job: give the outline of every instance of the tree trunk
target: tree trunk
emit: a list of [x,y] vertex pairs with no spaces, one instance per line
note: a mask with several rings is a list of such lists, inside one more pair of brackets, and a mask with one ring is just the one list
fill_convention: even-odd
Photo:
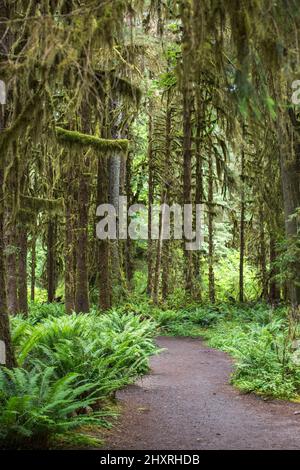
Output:
[[11,214],[6,211],[5,238],[5,247],[6,281],[7,299],[8,311],[11,316],[15,314],[19,311],[18,298],[18,284],[17,263],[17,259],[18,249],[16,237],[15,227],[15,223],[13,223]]
[[[201,152],[202,125],[202,118],[200,97],[198,92],[196,96],[196,125],[195,146],[196,168],[196,185],[195,204],[203,204],[204,197],[203,180],[203,160]],[[202,275],[201,270],[201,257],[202,259],[201,250],[195,252],[194,257],[195,275],[199,286],[195,292],[195,296],[197,300],[202,301],[201,284]]]
[[56,223],[50,219],[48,223],[47,240],[47,288],[48,302],[50,303],[54,301],[56,288],[56,268],[55,270],[56,258],[55,248],[56,240]]
[[274,277],[277,273],[277,271],[274,265],[275,262],[277,257],[276,248],[276,243],[274,235],[270,231],[270,254],[269,252],[270,260],[270,271],[269,276],[270,280],[269,285],[269,299],[271,303],[271,304],[275,304],[279,302],[280,300],[280,290],[278,284],[274,278]]
[[[0,287],[1,285],[0,294],[0,341],[4,342],[5,352],[5,365],[10,368],[15,367],[16,363],[11,337],[7,303],[5,283],[5,273],[4,250],[4,203],[3,205],[4,197],[4,193],[3,189],[4,181],[4,170],[0,165]],[[1,131],[3,128],[3,120],[1,124]]]
[[[189,2],[181,2],[182,33],[182,86],[183,108],[183,200],[184,204],[192,204],[192,192],[191,188],[192,178],[192,154],[191,150],[192,132],[192,109],[193,99],[191,85],[191,71],[190,67],[192,47],[191,44],[191,34],[190,27],[191,7]],[[192,293],[193,281],[193,260],[192,251],[186,249],[184,244],[185,270],[185,285],[186,291],[190,294]],[[184,237],[184,242],[187,242],[186,237]]]
[[[134,257],[133,246],[131,238],[128,235],[125,244],[125,269],[128,287],[130,289],[134,271],[133,258]],[[132,171],[132,152],[128,152],[128,155],[126,161],[126,193],[127,197],[128,207],[132,204],[132,200],[133,198],[131,185]],[[128,214],[127,216],[127,222],[129,225]]]
[[[172,112],[170,96],[170,91],[168,89],[166,99],[166,109],[165,132],[165,149],[164,172],[164,189],[165,195],[163,198],[165,203],[170,205],[170,192],[171,180],[170,176],[171,156],[171,146],[172,142],[171,140],[172,118]],[[170,240],[162,240],[162,297],[164,301],[167,298],[169,291],[170,258]]]
[[239,301],[244,303],[244,267],[245,245],[245,180],[244,182],[245,174],[245,158],[244,147],[241,153],[241,200],[240,205],[241,203],[240,216],[240,251],[239,274]]
[[70,314],[74,311],[75,307],[75,303],[74,280],[75,276],[74,269],[74,264],[73,255],[74,251],[73,247],[74,243],[74,229],[72,221],[72,198],[69,187],[68,187],[66,199],[65,204],[65,219],[66,223],[65,230],[65,306],[66,312]]
[[[99,277],[98,275],[99,283],[99,305],[101,309],[106,310],[110,308],[112,296],[111,290],[109,256],[110,258],[109,241],[107,240],[98,240],[98,261]],[[97,206],[104,203],[107,203],[108,197],[108,186],[107,182],[108,178],[108,159],[104,156],[100,156],[98,160],[97,187]]]
[[35,299],[35,294],[36,274],[36,234],[34,233],[32,234],[31,245],[31,293],[30,298],[33,303]]
[[266,256],[266,243],[265,239],[264,220],[264,216],[263,205],[261,202],[259,212],[260,239],[260,268],[261,274],[262,294],[262,298],[267,301],[268,295],[268,283],[267,279]]
[[89,199],[89,176],[83,173],[84,170],[81,170],[78,194],[78,224],[77,229],[76,258],[77,265],[76,268],[76,283],[75,306],[75,311],[78,313],[85,313],[89,311],[89,295],[88,272],[88,221]]
[[18,267],[19,265],[18,288],[19,308],[19,312],[25,314],[23,315],[28,315],[28,308],[27,285],[27,255],[28,251],[27,232],[27,228],[23,225],[20,227],[19,225],[19,260]]
[[212,153],[209,157],[208,180],[208,246],[209,250],[208,257],[208,265],[209,271],[208,275],[209,279],[209,296],[210,302],[215,303],[215,288],[214,265],[214,242],[213,237],[214,233],[213,224],[214,212],[213,189],[213,170]]
[[149,107],[148,132],[148,150],[147,154],[148,160],[148,231],[147,254],[147,267],[148,271],[147,282],[147,294],[151,297],[153,292],[154,276],[154,266],[153,259],[155,250],[154,249],[155,244],[151,237],[151,226],[152,210],[152,206],[154,202],[154,179],[153,156],[153,125],[152,108],[150,102]]

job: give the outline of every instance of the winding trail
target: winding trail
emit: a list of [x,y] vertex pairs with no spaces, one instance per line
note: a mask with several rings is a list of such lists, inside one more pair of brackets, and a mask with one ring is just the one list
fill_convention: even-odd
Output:
[[157,339],[158,346],[167,350],[151,359],[151,373],[132,385],[116,394],[123,407],[123,412],[118,424],[106,437],[105,449],[132,449],[175,450],[192,449],[196,450],[209,449],[300,449],[300,404],[288,403],[276,400],[272,401],[265,401],[253,395],[243,395],[228,383],[232,369],[232,361],[225,353],[208,348],[200,339],[161,337]]

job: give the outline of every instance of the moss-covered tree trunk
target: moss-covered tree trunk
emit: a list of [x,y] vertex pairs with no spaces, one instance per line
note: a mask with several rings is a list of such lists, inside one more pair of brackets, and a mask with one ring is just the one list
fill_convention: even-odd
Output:
[[31,259],[30,264],[31,280],[30,282],[31,286],[30,291],[30,300],[33,302],[35,299],[35,294],[36,274],[36,245],[37,239],[35,231],[33,234],[32,232],[31,243]]
[[259,222],[260,244],[260,251],[259,255],[260,267],[261,280],[262,290],[262,298],[267,301],[268,295],[268,281],[267,277],[266,256],[266,241],[264,223],[264,216],[263,203],[261,203],[259,210]]
[[78,198],[78,207],[77,205],[78,215],[77,237],[76,248],[76,283],[75,306],[76,313],[89,311],[89,295],[88,272],[88,223],[89,201],[89,195],[90,191],[89,184],[89,175],[81,173],[79,181]]
[[244,301],[244,268],[245,246],[245,155],[244,148],[242,148],[241,157],[241,173],[240,177],[241,181],[241,185],[240,208],[240,249],[239,270],[239,301],[242,302]]
[[[166,94],[166,107],[165,130],[165,144],[164,167],[164,186],[165,198],[164,196],[165,203],[170,205],[171,169],[171,148],[172,140],[171,136],[172,122],[172,112],[170,90],[168,90]],[[169,291],[170,258],[170,240],[163,240],[162,243],[162,299],[166,299],[168,295]]]
[[208,164],[208,264],[209,292],[209,296],[210,302],[215,303],[215,286],[214,263],[214,225],[213,221],[214,217],[214,210],[213,187],[213,157],[210,153]]
[[[183,108],[183,204],[192,204],[192,151],[191,147],[192,141],[192,119],[193,97],[191,83],[192,78],[191,75],[192,70],[191,66],[192,56],[191,32],[190,28],[191,24],[191,6],[190,2],[180,1],[181,10],[182,28],[182,86]],[[190,294],[192,294],[193,282],[193,260],[192,251],[187,249],[184,244],[185,270],[185,285],[186,291]],[[183,241],[187,241],[185,236]]]
[[151,226],[152,210],[152,206],[154,202],[154,178],[153,155],[153,126],[152,107],[149,103],[148,131],[148,149],[147,153],[148,165],[148,230],[147,253],[147,267],[148,271],[147,280],[147,292],[148,296],[152,296],[154,280],[154,248],[155,244],[151,237]]
[[[298,218],[294,216],[296,211],[300,204],[300,186],[299,182],[300,172],[300,125],[293,110],[290,110],[290,122],[285,112],[279,113],[278,121],[278,128],[280,147],[280,156],[281,176],[282,190],[284,206],[285,228],[286,237],[291,243],[295,243],[298,238]],[[292,273],[292,277],[288,282],[288,296],[291,303],[296,308],[300,303],[300,263],[299,256],[295,259],[291,260],[290,269]]]
[[[195,203],[200,205],[203,204],[204,196],[203,173],[203,160],[201,150],[202,129],[203,123],[202,125],[201,99],[199,91],[196,94],[196,113],[195,146],[196,170],[196,184],[195,199]],[[201,265],[201,246],[199,251],[198,249],[194,254],[194,271],[196,279],[198,284],[197,289],[194,289],[194,294],[196,299],[200,301],[202,300],[201,283],[202,275],[201,270],[202,266]]]
[[17,270],[18,246],[16,236],[15,226],[11,212],[6,210],[5,237],[5,255],[6,277],[7,302],[9,314],[13,315],[17,313],[19,309],[18,300],[18,274]]
[[74,230],[72,216],[73,216],[72,211],[73,204],[72,203],[72,196],[68,185],[66,200],[65,201],[65,269],[64,273],[65,277],[65,308],[67,313],[71,313],[75,308],[75,303],[74,280],[75,275],[74,270],[74,262],[73,258],[74,248],[74,236],[73,238]]
[[47,299],[49,303],[53,302],[55,298],[56,284],[56,251],[55,246],[56,248],[56,224],[55,220],[50,219],[48,222],[47,233]]
[[19,308],[19,312],[24,315],[28,315],[28,308],[27,285],[27,260],[28,248],[27,231],[27,227],[22,224],[19,228],[18,233],[19,231],[19,246],[18,269],[18,292]]
[[269,299],[271,303],[271,304],[275,304],[279,302],[280,300],[280,289],[278,283],[274,277],[278,274],[277,269],[275,263],[277,259],[276,240],[275,235],[271,232],[270,231],[269,252],[270,268],[269,277],[270,281],[269,282]]
[[[134,269],[133,256],[134,258],[133,245],[131,238],[128,235],[125,244],[125,269],[128,286],[130,290]],[[127,156],[126,163],[126,188],[127,202],[129,208],[132,203],[133,198],[131,181],[132,177],[132,153],[133,152],[129,151]],[[129,218],[127,213],[127,227],[129,224]]]
[[[97,252],[98,260],[98,272],[99,294],[99,305],[101,309],[106,310],[110,308],[112,296],[111,290],[109,258],[109,240],[98,240],[98,248]],[[97,185],[97,206],[104,203],[107,203],[108,199],[108,159],[104,156],[100,156],[98,160]]]

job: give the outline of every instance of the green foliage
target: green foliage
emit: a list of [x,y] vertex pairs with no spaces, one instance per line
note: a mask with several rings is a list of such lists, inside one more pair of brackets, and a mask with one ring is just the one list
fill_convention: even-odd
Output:
[[[136,376],[147,373],[149,356],[157,352],[153,340],[157,326],[155,322],[131,313],[112,311],[107,314],[100,314],[96,311],[80,315],[65,315],[63,306],[58,304],[46,304],[39,307],[33,303],[28,319],[18,315],[11,319],[13,339],[20,368],[11,371],[3,369],[0,379],[0,441],[5,446],[19,447],[38,445],[46,445],[56,434],[67,432],[85,424],[106,425],[105,415],[112,413],[105,411],[94,411],[113,392],[134,380]],[[73,439],[85,440],[78,433]],[[83,410],[89,408],[90,414],[82,414]]]
[[[96,397],[94,390],[94,385],[84,381],[78,382],[78,375],[74,373],[69,373],[57,380],[54,367],[46,367],[38,372],[35,368],[29,371],[20,368],[9,370],[4,368],[0,370],[0,441],[2,448],[11,447],[15,449],[21,447],[38,447],[47,445],[50,436],[67,432],[86,424],[108,425],[105,417],[110,413],[96,412],[91,415],[76,413],[90,406],[95,403]],[[89,398],[83,398],[84,394],[89,394]],[[90,398],[93,391],[94,397]]]

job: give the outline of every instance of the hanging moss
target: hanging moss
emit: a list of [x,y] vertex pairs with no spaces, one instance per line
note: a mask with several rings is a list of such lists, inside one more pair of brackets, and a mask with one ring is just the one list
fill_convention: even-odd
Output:
[[64,209],[64,203],[63,198],[53,199],[54,200],[48,199],[40,198],[21,195],[21,210],[25,211],[29,211],[32,213],[47,212],[53,215],[58,215],[63,213]]
[[126,139],[105,139],[99,138],[95,136],[81,133],[76,131],[70,131],[56,126],[56,134],[59,141],[64,142],[71,145],[73,144],[82,147],[89,146],[94,148],[103,152],[109,152],[115,150],[127,151],[129,141]]

